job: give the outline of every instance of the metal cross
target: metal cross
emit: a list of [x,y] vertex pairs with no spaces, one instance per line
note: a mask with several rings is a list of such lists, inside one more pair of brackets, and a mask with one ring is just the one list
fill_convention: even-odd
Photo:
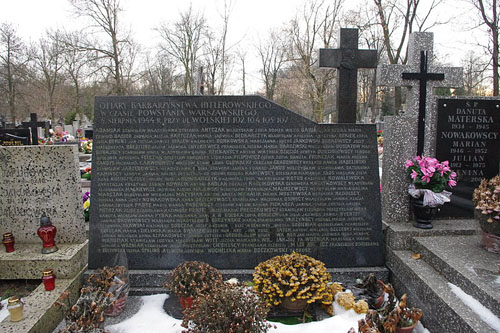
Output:
[[427,89],[427,81],[433,80],[436,81],[442,81],[445,77],[444,73],[428,73],[428,51],[420,51],[420,73],[402,73],[402,79],[409,80],[419,80],[419,101],[418,124],[418,132],[417,151],[417,155],[422,155],[424,147],[424,141],[426,109]]
[[31,130],[31,144],[34,145],[38,145],[38,127],[42,127],[46,128],[48,122],[44,121],[37,121],[37,114],[35,113],[30,113],[30,121],[28,122],[22,122],[23,127],[26,128],[30,128]]

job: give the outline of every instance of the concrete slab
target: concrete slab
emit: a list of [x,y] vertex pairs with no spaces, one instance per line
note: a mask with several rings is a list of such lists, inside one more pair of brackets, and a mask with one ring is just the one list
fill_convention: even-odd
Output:
[[420,229],[416,228],[410,223],[384,223],[388,227],[385,231],[386,235],[386,245],[395,250],[410,250],[412,245],[412,239],[415,237],[442,236],[461,235],[474,235],[479,229],[477,223],[472,219],[457,219],[455,220],[443,219],[433,221],[434,229]]
[[52,332],[65,315],[60,307],[53,305],[66,290],[69,294],[69,304],[74,304],[78,298],[80,289],[82,285],[82,275],[85,269],[82,269],[73,279],[56,279],[56,289],[49,291],[45,291],[43,284],[37,287],[29,296],[24,299],[25,302],[22,321],[16,322],[11,322],[9,317],[5,318],[0,324],[0,332],[5,333],[41,333]]
[[8,253],[4,251],[0,251],[0,279],[41,279],[43,269],[52,268],[59,279],[72,278],[87,264],[88,248],[88,240],[80,244],[57,244],[59,251],[49,254],[41,254],[42,244],[25,244],[16,244],[14,252]]
[[452,237],[442,236],[414,238],[415,243],[414,250],[420,253],[423,259],[449,281],[458,286],[492,311],[495,315],[500,317],[500,295],[497,290],[500,288],[500,276],[498,273],[498,264],[500,264],[500,255],[483,250],[479,244],[479,236],[473,235],[471,236],[456,236]]
[[415,306],[421,308],[424,313],[422,320],[423,325],[432,332],[447,333],[467,332],[488,333],[492,332],[492,328],[483,321],[451,291],[447,280],[423,260],[416,260],[412,259],[413,252],[409,251],[393,251],[389,249],[387,253],[387,259],[388,266],[391,271],[391,281],[398,292],[398,294],[407,293],[409,297],[409,302],[411,306]]

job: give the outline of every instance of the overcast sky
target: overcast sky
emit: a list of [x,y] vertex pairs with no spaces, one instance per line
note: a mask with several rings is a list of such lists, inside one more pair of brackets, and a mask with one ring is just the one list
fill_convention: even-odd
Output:
[[[130,27],[134,34],[134,39],[145,47],[153,47],[159,38],[154,30],[161,22],[172,22],[178,19],[180,11],[184,11],[192,3],[193,8],[204,12],[209,24],[216,27],[220,20],[220,12],[223,7],[224,0],[121,0],[122,6],[125,10],[122,19],[122,23]],[[234,4],[230,19],[229,40],[231,44],[238,43],[241,47],[253,51],[250,47],[272,27],[278,28],[290,20],[306,0],[233,0]],[[25,41],[36,40],[47,28],[63,28],[67,30],[83,28],[83,21],[75,18],[71,11],[71,6],[68,0],[3,0],[0,9],[0,22],[6,22],[14,24],[18,32]],[[480,34],[465,30],[471,24],[461,0],[448,0],[448,6],[442,8],[439,15],[444,18],[449,18],[452,12],[461,19],[453,19],[445,26],[432,29],[435,34],[435,50],[448,65],[459,66],[464,50],[471,49]],[[258,71],[259,64],[254,55],[248,59],[249,77],[253,82],[246,82],[252,87],[260,86]],[[362,0],[346,0],[346,6],[354,6]]]

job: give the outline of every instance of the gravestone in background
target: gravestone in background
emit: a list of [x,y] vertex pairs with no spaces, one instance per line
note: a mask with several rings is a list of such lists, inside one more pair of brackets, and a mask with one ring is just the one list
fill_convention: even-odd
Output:
[[14,128],[10,129],[0,129],[0,146],[15,146],[30,145],[30,129],[24,128]]
[[337,101],[338,123],[356,123],[357,97],[357,88],[358,82],[357,78],[358,68],[376,68],[377,64],[377,50],[362,50],[358,49],[358,42],[359,38],[358,29],[346,28],[340,28],[339,49],[320,49],[319,58],[319,67],[337,68]]
[[40,224],[40,218],[44,212],[57,228],[56,243],[83,243],[85,239],[85,226],[83,218],[80,182],[77,157],[77,148],[73,146],[21,146],[17,147],[0,147],[0,201],[0,233],[12,232],[19,243],[42,243],[36,232]]
[[169,269],[186,260],[203,260],[220,269],[252,268],[261,261],[276,255],[297,251],[322,260],[330,267],[380,266],[384,264],[378,168],[375,125],[339,124],[335,125],[317,124],[260,97],[96,97],[95,107],[92,194],[92,211],[90,224],[89,269],[109,265],[113,254],[126,250],[130,269]]
[[451,169],[458,173],[457,186],[453,188],[451,202],[443,206],[439,216],[444,217],[474,217],[474,208],[471,200],[473,191],[483,178],[491,178],[499,173],[500,153],[500,100],[490,100],[473,98],[467,99],[461,97],[457,99],[438,99],[438,117],[436,143],[436,158],[441,161],[449,160]]

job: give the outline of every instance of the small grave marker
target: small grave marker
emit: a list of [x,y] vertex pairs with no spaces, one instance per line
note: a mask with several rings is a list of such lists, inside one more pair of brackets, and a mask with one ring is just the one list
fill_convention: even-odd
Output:
[[0,146],[13,146],[30,145],[30,130],[25,128],[14,128],[10,129],[0,129]]

